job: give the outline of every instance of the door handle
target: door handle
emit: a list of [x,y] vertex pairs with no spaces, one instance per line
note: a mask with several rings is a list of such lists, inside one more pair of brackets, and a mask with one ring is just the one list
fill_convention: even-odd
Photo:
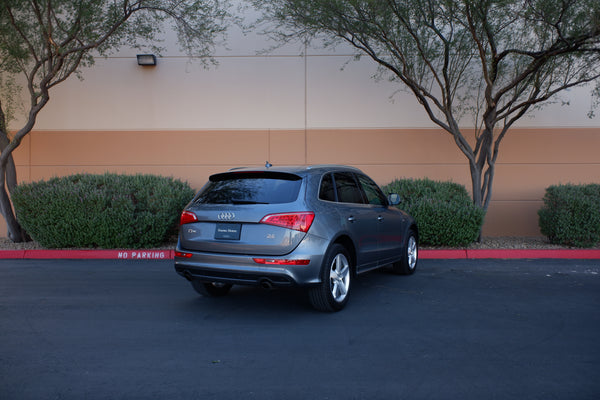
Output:
[[347,220],[352,223],[356,222],[355,221],[355,217],[351,216],[350,215]]
[[384,219],[385,218],[381,216],[377,216],[379,217],[377,218],[379,222],[382,222]]

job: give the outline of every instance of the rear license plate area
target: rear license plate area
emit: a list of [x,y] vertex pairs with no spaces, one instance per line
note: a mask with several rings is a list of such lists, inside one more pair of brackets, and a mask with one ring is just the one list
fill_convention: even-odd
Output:
[[218,223],[216,226],[214,238],[224,240],[240,240],[241,230],[241,224],[229,223]]

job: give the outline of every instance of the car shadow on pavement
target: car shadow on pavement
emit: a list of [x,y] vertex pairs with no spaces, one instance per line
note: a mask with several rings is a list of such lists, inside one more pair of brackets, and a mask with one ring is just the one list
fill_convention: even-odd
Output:
[[[245,316],[252,318],[258,316],[263,317],[270,315],[281,317],[283,315],[296,315],[300,313],[313,314],[324,314],[313,309],[308,299],[307,289],[298,288],[283,288],[265,289],[257,287],[235,285],[226,296],[218,297],[206,297],[196,294],[190,285],[185,309],[193,313],[221,314],[225,315],[234,313],[236,317]],[[384,269],[379,269],[362,274],[353,280],[351,296],[348,306],[348,311],[351,312],[352,308],[361,304],[371,304],[376,307],[378,293],[382,290],[393,290],[405,293],[402,288],[409,284],[410,278],[395,275]]]

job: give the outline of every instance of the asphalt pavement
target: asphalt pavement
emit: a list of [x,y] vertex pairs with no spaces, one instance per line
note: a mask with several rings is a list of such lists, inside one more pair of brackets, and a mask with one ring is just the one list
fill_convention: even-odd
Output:
[[354,283],[352,297],[343,312],[329,314],[313,311],[302,292],[234,287],[227,297],[215,299],[198,297],[186,281],[174,273],[172,260],[0,260],[0,399],[508,399],[599,399],[600,391],[600,260],[421,260],[416,275],[402,278],[379,270],[359,277]]

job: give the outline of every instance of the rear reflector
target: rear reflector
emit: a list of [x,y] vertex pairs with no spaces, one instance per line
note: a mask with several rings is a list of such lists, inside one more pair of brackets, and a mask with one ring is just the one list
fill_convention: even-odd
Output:
[[189,223],[197,222],[198,220],[197,216],[193,213],[189,211],[183,211],[180,218],[180,225],[183,225]]
[[188,253],[177,251],[176,250],[175,255],[176,257],[189,258],[193,257],[191,253]]
[[262,218],[261,223],[278,226],[303,232],[307,232],[309,229],[314,219],[314,212],[295,212],[293,213],[287,213],[269,214]]
[[254,262],[258,264],[273,265],[308,265],[310,262],[310,260],[298,259],[297,260],[291,259],[271,259],[257,258],[253,258]]

